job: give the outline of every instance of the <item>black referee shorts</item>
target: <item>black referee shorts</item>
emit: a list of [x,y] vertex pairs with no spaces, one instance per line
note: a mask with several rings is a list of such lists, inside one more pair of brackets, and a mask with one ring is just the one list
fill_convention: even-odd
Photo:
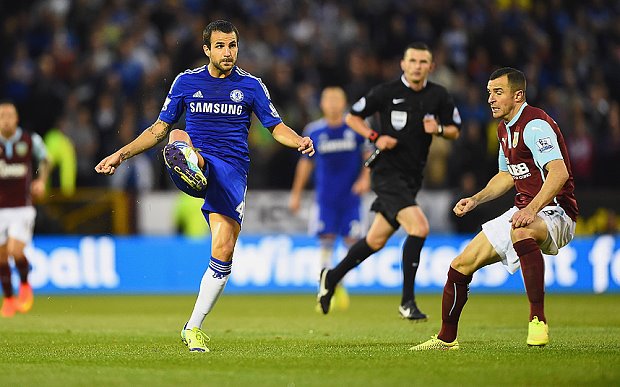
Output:
[[377,197],[371,206],[371,210],[382,214],[390,224],[397,230],[400,226],[396,219],[398,212],[402,209],[411,206],[417,205],[416,198],[417,194],[421,187],[422,179],[422,174],[413,176],[394,170],[383,170],[379,171],[373,171],[371,178],[371,188],[377,195]]

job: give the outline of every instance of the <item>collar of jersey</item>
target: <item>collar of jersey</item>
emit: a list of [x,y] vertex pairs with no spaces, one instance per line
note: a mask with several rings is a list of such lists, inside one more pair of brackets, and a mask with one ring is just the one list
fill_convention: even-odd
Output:
[[22,134],[22,130],[21,127],[17,127],[16,131],[13,136],[12,136],[9,138],[8,139],[1,136],[0,137],[0,142],[4,143],[6,144],[15,142],[20,138]]
[[511,127],[517,122],[521,115],[525,107],[528,105],[527,102],[524,102],[518,112],[512,120],[506,124],[507,127]]
[[[401,76],[401,80],[403,83],[407,88],[411,88],[410,84],[406,79],[405,75],[403,73]],[[426,79],[422,88],[423,90],[426,86],[428,81],[428,79]]]

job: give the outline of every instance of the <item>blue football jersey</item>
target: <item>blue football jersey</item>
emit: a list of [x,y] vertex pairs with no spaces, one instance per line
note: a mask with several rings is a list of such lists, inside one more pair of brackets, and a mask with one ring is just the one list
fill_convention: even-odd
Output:
[[249,159],[248,136],[253,112],[265,128],[273,127],[282,121],[272,103],[267,89],[260,79],[235,66],[230,75],[224,78],[213,78],[206,66],[184,71],[175,78],[159,115],[159,119],[170,124],[176,122],[185,110],[186,114],[186,131],[189,135],[195,148],[206,154],[214,156],[238,166],[247,174],[249,167]]
[[316,196],[319,203],[329,203],[349,200],[353,195],[351,191],[352,186],[359,176],[363,160],[363,151],[365,139],[354,131],[344,123],[337,127],[329,127],[324,119],[320,119],[307,125],[304,131],[304,135],[309,136],[313,141],[316,154],[312,157],[315,166],[314,173]]

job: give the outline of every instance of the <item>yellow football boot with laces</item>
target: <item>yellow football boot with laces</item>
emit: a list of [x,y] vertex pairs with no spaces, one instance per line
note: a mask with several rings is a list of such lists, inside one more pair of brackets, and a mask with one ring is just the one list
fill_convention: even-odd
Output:
[[409,348],[410,351],[414,351],[437,350],[459,350],[459,345],[458,340],[455,339],[454,341],[449,343],[437,338],[437,335],[433,335],[430,339],[425,342]]
[[538,317],[534,315],[533,320],[529,322],[528,327],[527,345],[532,346],[537,346],[541,347],[546,345],[549,341],[548,326],[545,322],[539,321]]
[[200,329],[196,327],[190,329],[183,329],[181,332],[181,339],[184,344],[188,347],[190,352],[210,352],[210,351],[206,344],[211,339]]

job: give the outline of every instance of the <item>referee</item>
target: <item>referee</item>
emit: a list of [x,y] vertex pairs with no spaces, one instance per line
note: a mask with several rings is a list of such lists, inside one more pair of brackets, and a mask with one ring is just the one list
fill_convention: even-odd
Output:
[[[376,214],[367,235],[351,247],[342,261],[333,270],[323,269],[320,276],[320,287],[317,299],[324,314],[328,313],[335,287],[344,275],[382,247],[401,225],[408,235],[404,243],[402,259],[403,277],[402,299],[399,310],[401,317],[411,320],[424,321],[428,317],[417,308],[414,295],[414,284],[422,247],[429,232],[428,220],[416,201],[416,196],[422,185],[423,172],[433,135],[453,140],[459,136],[460,116],[452,98],[443,86],[428,81],[428,76],[433,67],[432,53],[425,43],[412,43],[406,47],[401,63],[402,74],[400,78],[378,85],[354,104],[346,118],[346,123],[355,131],[375,143],[378,150],[372,155],[376,158],[370,162],[371,174],[371,188],[378,195],[371,208]],[[378,112],[380,119],[380,132],[372,130],[363,119]]]

